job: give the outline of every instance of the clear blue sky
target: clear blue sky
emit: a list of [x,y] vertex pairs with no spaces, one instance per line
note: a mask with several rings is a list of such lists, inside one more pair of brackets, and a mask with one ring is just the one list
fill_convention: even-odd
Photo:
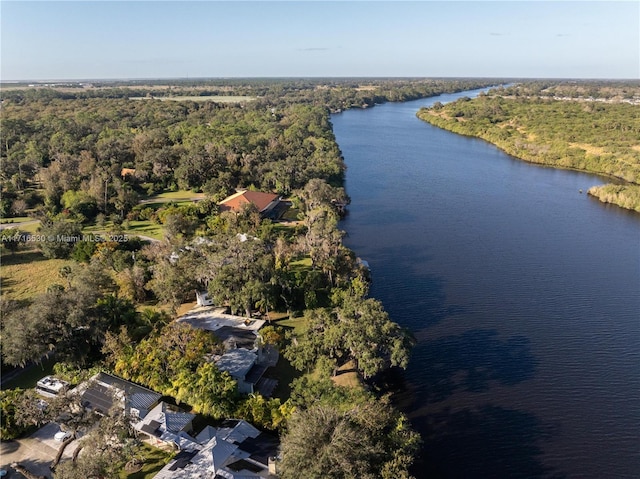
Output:
[[282,2],[144,1],[140,2],[46,1],[4,1],[0,3],[1,33],[0,79],[5,80],[198,77],[367,76],[427,76],[589,78],[640,78],[640,1],[608,2],[503,1],[333,2]]

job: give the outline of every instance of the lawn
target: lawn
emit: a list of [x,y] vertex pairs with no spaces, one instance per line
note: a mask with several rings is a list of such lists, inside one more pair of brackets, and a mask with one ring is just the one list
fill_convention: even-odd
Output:
[[[148,220],[142,221],[128,221],[128,228],[124,229],[124,234],[131,236],[147,236],[154,239],[161,240],[164,238],[164,231],[162,225],[157,224]],[[106,222],[103,226],[91,225],[83,228],[83,234],[106,234],[106,232],[112,230],[113,226],[113,222]]]
[[32,218],[25,216],[23,217],[3,218],[0,219],[0,224],[11,224],[15,223],[17,224],[30,221],[33,221],[33,218]]
[[293,208],[288,208],[280,218],[280,220],[291,222],[296,222],[300,221],[300,217],[298,216],[302,213],[299,209]]
[[298,318],[292,318],[280,320],[276,322],[277,326],[288,328],[292,328],[295,335],[299,335],[306,331],[307,327],[307,321],[303,316]]
[[204,199],[206,195],[203,193],[196,193],[192,191],[188,190],[179,190],[177,191],[170,191],[161,193],[145,199],[144,202],[158,202],[181,201],[188,201],[199,200]]
[[19,375],[2,385],[2,389],[13,389],[17,388],[26,389],[35,388],[37,381],[48,375],[53,375],[53,367],[56,362],[55,358],[48,358],[40,365],[32,365]]
[[162,225],[157,224],[147,220],[144,221],[129,221],[129,227],[125,231],[126,234],[134,236],[139,235],[147,236],[161,241],[164,237],[164,231]]
[[137,452],[139,456],[144,459],[144,463],[142,467],[139,471],[128,473],[126,471],[122,471],[119,476],[120,479],[151,479],[168,463],[173,456],[173,454],[151,446],[146,444],[142,444]]
[[14,300],[21,300],[30,299],[39,294],[44,293],[51,284],[61,284],[65,281],[57,274],[63,266],[72,265],[73,261],[60,259],[46,259],[34,245],[13,253],[4,252],[1,257],[1,263],[0,274],[3,298]]
[[268,370],[267,376],[278,380],[278,383],[272,397],[281,399],[282,402],[286,401],[291,395],[291,389],[290,385],[293,380],[303,375],[303,373],[294,368],[281,354],[276,365],[276,366]]
[[290,270],[294,272],[306,272],[311,271],[312,267],[312,262],[311,258],[307,256],[307,257],[303,258],[299,260],[293,261],[289,264]]

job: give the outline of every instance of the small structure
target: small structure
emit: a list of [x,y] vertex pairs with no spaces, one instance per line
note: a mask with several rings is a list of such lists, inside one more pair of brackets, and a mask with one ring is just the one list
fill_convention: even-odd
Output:
[[142,435],[145,436],[152,445],[157,446],[169,445],[175,448],[179,448],[187,441],[194,439],[187,435],[192,429],[192,421],[196,416],[162,401],[156,406],[141,420],[132,426]]
[[275,460],[278,450],[278,440],[273,436],[261,432],[244,420],[226,420],[219,429],[208,426],[196,436],[195,440],[189,444],[184,444],[184,449],[178,454],[156,475],[155,479],[222,478],[229,479],[269,479],[276,478]]
[[121,171],[121,178],[124,179],[128,176],[135,176],[136,172],[136,169],[132,168],[122,168]]
[[35,391],[42,396],[51,398],[55,397],[64,392],[68,389],[69,383],[65,381],[56,378],[52,376],[47,376],[37,381]]
[[276,207],[280,201],[280,196],[273,193],[268,193],[246,190],[240,190],[219,203],[221,211],[230,211],[241,212],[243,207],[246,205],[253,204],[258,210],[262,217],[267,217]]
[[151,409],[161,398],[161,394],[116,376],[107,373],[101,372],[86,382],[77,387],[76,391],[81,395],[83,406],[102,414],[107,414],[112,407],[117,404],[124,408],[125,412],[136,418],[144,418]]
[[209,296],[208,292],[206,291],[196,291],[196,297],[197,305],[202,307],[203,306],[211,306],[213,305],[213,301]]

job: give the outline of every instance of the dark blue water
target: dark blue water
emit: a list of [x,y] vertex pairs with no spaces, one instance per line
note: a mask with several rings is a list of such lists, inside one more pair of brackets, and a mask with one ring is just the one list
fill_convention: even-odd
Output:
[[476,478],[640,478],[640,215],[605,205],[578,191],[605,182],[596,176],[535,166],[516,160],[481,140],[462,137],[425,124],[414,116],[419,107],[437,101],[451,101],[455,94],[437,98],[380,106],[367,110],[352,110],[333,116],[334,131],[348,167],[346,187],[352,201],[342,227],[349,234],[345,243],[371,264],[373,279],[372,295],[382,301],[393,319],[414,332],[419,341],[405,376],[407,389],[400,404],[425,440],[417,477]]

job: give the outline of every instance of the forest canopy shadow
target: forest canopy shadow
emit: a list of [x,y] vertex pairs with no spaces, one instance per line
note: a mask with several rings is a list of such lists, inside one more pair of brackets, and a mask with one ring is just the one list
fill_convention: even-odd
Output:
[[411,373],[413,383],[419,388],[415,393],[420,402],[435,403],[446,399],[457,391],[474,392],[487,391],[494,381],[504,385],[514,385],[532,378],[535,372],[537,362],[531,352],[529,339],[523,336],[513,336],[506,339],[499,338],[496,330],[475,329],[459,334],[419,343],[413,351],[412,363],[413,369]]
[[[409,243],[392,248],[386,248],[377,254],[385,265],[384,269],[372,269],[372,296],[383,300],[392,320],[404,327],[416,332],[439,323],[449,317],[464,312],[460,306],[447,304],[444,279],[429,273],[427,265],[432,259],[424,245],[416,246]],[[410,293],[411,300],[407,302],[389,301],[384,300],[398,288],[410,288]],[[405,290],[400,293],[401,297],[409,296]],[[385,261],[386,257],[393,258],[393,261]]]
[[457,479],[494,478],[525,479],[561,479],[563,475],[542,464],[540,444],[551,437],[551,430],[544,426],[536,416],[528,412],[487,405],[477,409],[465,409],[455,412],[447,410],[420,419],[420,430],[429,431],[424,437],[423,454],[416,466],[416,477]]

